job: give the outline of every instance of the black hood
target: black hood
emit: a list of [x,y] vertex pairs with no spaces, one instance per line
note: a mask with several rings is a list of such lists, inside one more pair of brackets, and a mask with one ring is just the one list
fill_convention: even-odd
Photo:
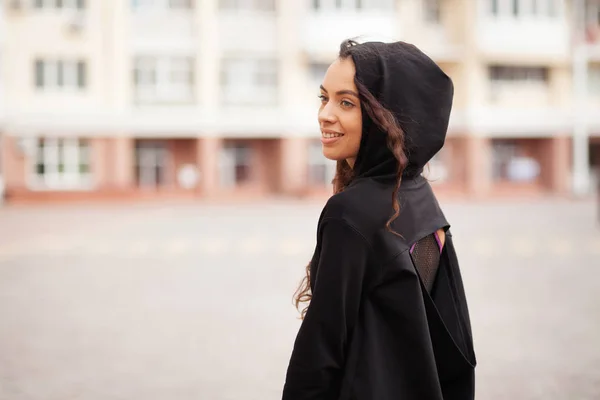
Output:
[[[403,174],[403,178],[413,178],[419,175],[427,163],[444,145],[453,98],[453,85],[451,80],[431,59],[413,45],[403,42],[386,43],[378,42],[369,42],[355,45],[348,49],[356,67],[356,79],[367,87],[383,106],[393,113],[405,133],[405,146],[409,162]],[[354,168],[356,178],[368,177],[392,179],[396,175],[398,163],[386,144],[386,134],[377,128],[363,109],[363,128],[360,148]]]

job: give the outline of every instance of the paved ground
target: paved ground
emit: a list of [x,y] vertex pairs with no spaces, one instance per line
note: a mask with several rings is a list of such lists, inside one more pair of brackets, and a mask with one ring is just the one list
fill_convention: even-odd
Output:
[[[299,323],[290,298],[312,251],[320,203],[270,203],[248,205],[169,204],[136,206],[84,206],[0,209],[0,400],[134,400],[255,400],[279,400],[287,361]],[[469,297],[478,357],[478,399],[570,399],[600,399],[600,230],[592,203],[538,202],[502,204],[449,204],[446,208],[453,230]]]

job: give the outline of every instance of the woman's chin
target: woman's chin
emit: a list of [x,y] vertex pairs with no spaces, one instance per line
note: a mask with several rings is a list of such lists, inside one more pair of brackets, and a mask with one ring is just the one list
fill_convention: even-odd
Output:
[[337,153],[326,148],[325,149],[324,147],[323,152],[324,157],[330,160],[334,161],[338,161],[344,159],[344,157],[342,157]]

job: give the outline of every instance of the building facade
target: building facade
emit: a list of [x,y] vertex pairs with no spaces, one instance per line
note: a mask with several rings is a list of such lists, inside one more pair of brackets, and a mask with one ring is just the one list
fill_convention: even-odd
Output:
[[240,198],[271,195],[304,196],[330,194],[335,165],[321,155],[317,120],[318,87],[343,38],[358,37],[412,42],[428,53],[455,82],[455,100],[446,146],[431,162],[427,175],[438,192],[466,196],[489,196],[539,193],[568,194],[572,189],[574,175],[587,177],[588,189],[600,160],[600,72],[599,1],[585,1],[584,40],[577,44],[585,61],[585,97],[577,90],[573,70],[576,0],[101,0],[4,0],[0,37],[0,135],[0,169],[7,201],[161,197],[219,197]]
[[5,94],[3,83],[4,82],[3,69],[4,46],[6,38],[5,32],[4,13],[4,8],[0,6],[0,205],[2,205],[4,201],[5,186],[4,182],[3,159],[3,153],[2,148],[5,116],[4,101],[4,92]]

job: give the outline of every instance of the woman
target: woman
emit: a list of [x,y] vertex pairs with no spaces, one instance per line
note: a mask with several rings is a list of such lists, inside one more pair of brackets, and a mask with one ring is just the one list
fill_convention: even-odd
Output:
[[296,305],[311,301],[303,311],[303,321],[294,345],[283,391],[283,400],[319,399],[324,400],[400,400],[473,399],[475,358],[469,316],[459,268],[448,224],[427,181],[421,176],[424,166],[443,147],[453,98],[453,83],[433,61],[413,46],[402,42],[390,43],[345,41],[341,47],[339,57],[329,68],[321,86],[321,105],[318,118],[322,134],[323,152],[326,157],[338,161],[333,194],[319,217],[316,249],[296,298]]

